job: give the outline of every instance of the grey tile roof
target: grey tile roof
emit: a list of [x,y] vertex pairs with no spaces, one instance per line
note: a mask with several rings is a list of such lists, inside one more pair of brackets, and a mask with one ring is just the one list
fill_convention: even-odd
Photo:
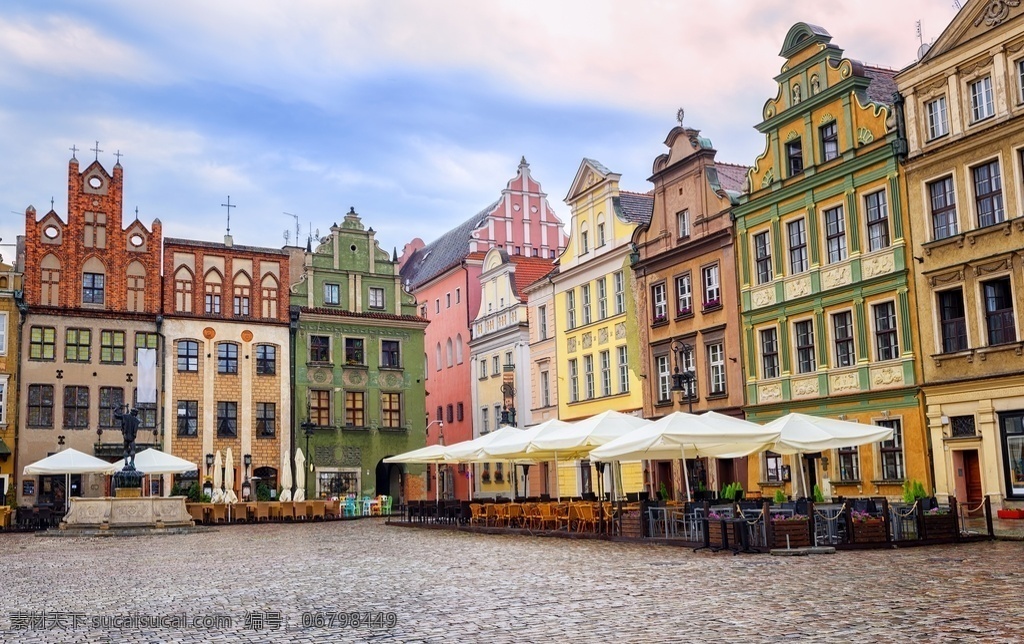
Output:
[[745,186],[748,167],[740,165],[716,162],[715,167],[717,171],[719,183],[724,190],[735,192],[742,192]]
[[887,105],[892,105],[894,95],[897,91],[897,86],[894,80],[896,71],[875,67],[865,65],[863,69],[866,77],[870,79],[870,83],[867,89],[867,95],[868,99],[876,103]]
[[414,289],[439,275],[465,259],[469,252],[470,233],[484,224],[489,213],[501,202],[500,198],[479,212],[416,252],[402,268],[401,277]]
[[584,161],[590,164],[599,172],[605,175],[615,174],[601,163],[594,159],[588,158],[584,158]]
[[649,224],[652,216],[654,199],[652,194],[644,194],[621,191],[619,197],[613,200],[616,212],[620,217],[629,222],[644,225]]

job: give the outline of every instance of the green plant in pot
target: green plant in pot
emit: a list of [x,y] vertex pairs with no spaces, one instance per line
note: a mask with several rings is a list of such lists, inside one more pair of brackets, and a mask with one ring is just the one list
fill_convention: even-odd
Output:
[[662,482],[659,489],[658,494],[660,500],[666,500],[670,497],[665,482]]
[[815,503],[822,503],[825,501],[824,496],[818,484],[815,484],[813,488],[813,498]]
[[781,504],[787,502],[787,496],[782,488],[780,488],[775,491],[773,499],[776,504]]
[[904,481],[902,494],[903,500],[906,504],[911,504],[928,496],[922,482],[912,479],[908,479]]

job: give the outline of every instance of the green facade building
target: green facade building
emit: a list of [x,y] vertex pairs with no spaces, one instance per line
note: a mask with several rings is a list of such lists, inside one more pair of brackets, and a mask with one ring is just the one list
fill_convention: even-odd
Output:
[[416,315],[415,299],[402,288],[397,258],[378,247],[373,228],[366,229],[352,208],[340,225],[333,225],[328,235],[302,249],[290,248],[297,278],[290,291],[293,368],[294,444],[307,453],[305,471],[297,474],[296,488],[305,485],[307,498],[343,497],[347,495],[391,495],[398,501],[422,496],[422,466],[385,465],[383,458],[425,446],[424,330],[428,322]]

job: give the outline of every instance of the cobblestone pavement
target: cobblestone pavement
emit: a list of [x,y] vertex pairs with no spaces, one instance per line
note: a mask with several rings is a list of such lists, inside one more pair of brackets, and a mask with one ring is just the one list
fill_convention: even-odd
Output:
[[[664,546],[516,536],[480,535],[389,526],[378,520],[291,525],[232,526],[205,533],[117,538],[49,538],[23,534],[0,535],[0,641],[51,642],[363,641],[546,642],[571,638],[578,641],[851,641],[1020,640],[1019,595],[1024,583],[1020,542],[993,542],[884,551],[841,552],[830,556],[794,557],[717,554]],[[90,620],[124,615],[230,616],[232,625],[93,628]],[[398,620],[394,627],[327,628],[326,624],[336,611],[393,612]],[[77,612],[86,623],[76,629],[9,630],[42,619],[42,611],[59,616]],[[274,611],[281,612],[282,628],[270,628]]]

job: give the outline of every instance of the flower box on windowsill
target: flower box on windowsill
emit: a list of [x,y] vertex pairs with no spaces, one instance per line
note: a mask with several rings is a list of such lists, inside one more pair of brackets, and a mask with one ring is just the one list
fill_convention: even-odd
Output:
[[662,315],[660,316],[655,316],[652,321],[652,326],[662,325],[667,323],[667,316]]
[[485,484],[489,484],[491,482],[491,478],[488,474],[485,474],[481,475],[481,482]]
[[692,308],[688,308],[682,309],[677,310],[676,318],[679,318],[693,315],[693,311]]
[[702,311],[706,312],[717,309],[723,307],[720,299],[715,300],[710,300],[702,304]]

